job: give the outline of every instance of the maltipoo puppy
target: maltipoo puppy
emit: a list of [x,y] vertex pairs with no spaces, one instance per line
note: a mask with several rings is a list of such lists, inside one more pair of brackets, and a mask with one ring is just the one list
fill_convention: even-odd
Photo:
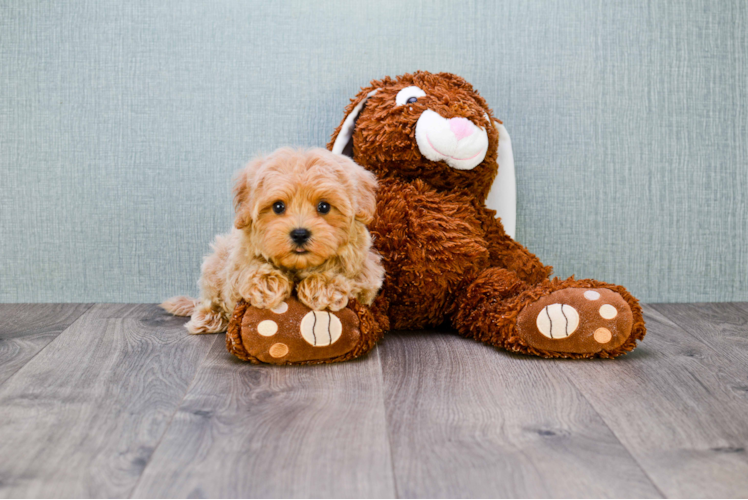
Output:
[[267,156],[254,160],[238,174],[234,190],[236,215],[233,229],[229,234],[217,236],[212,246],[213,252],[206,257],[201,269],[199,300],[186,297],[173,297],[161,305],[172,314],[192,317],[186,326],[190,333],[209,333],[225,331],[236,303],[241,299],[258,308],[276,308],[295,290],[298,300],[314,310],[341,310],[352,297],[365,304],[371,304],[382,284],[384,273],[379,256],[371,247],[371,237],[365,225],[372,220],[376,206],[375,191],[377,186],[375,176],[346,157],[318,148],[307,150],[280,149]]

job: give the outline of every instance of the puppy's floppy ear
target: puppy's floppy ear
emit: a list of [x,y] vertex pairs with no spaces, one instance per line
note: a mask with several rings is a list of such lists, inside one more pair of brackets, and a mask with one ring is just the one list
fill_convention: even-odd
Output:
[[252,208],[254,200],[255,188],[255,180],[257,176],[257,171],[263,163],[264,158],[259,158],[252,161],[235,176],[234,193],[234,206],[236,214],[234,225],[238,229],[243,229],[250,226],[252,219]]
[[[353,158],[353,134],[355,130],[356,122],[365,105],[367,100],[377,92],[379,88],[368,87],[362,89],[346,108],[346,115],[344,119],[334,132],[327,146],[331,152],[344,155]],[[371,82],[375,84],[380,82]]]
[[355,218],[367,225],[372,222],[376,208],[376,192],[378,185],[376,176],[371,172],[364,169],[363,167],[358,166],[355,170],[355,180],[356,184],[355,193]]

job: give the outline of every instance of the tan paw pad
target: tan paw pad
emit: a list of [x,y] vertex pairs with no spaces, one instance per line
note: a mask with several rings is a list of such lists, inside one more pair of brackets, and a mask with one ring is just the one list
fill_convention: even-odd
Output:
[[262,320],[257,326],[257,330],[260,335],[267,337],[272,336],[276,334],[278,330],[278,326],[276,322],[272,320]]
[[276,314],[283,314],[287,312],[289,307],[287,301],[286,303],[285,301],[280,304],[274,308],[270,310]]
[[334,315],[327,311],[311,311],[303,317],[300,326],[300,333],[306,342],[316,347],[325,347],[333,344],[339,339],[342,332],[342,325],[339,319]]
[[613,306],[609,304],[605,304],[600,307],[599,312],[600,316],[605,319],[612,319],[616,317],[618,313],[617,309]]
[[287,355],[289,351],[288,345],[281,343],[276,343],[271,346],[269,350],[270,355],[275,358],[279,358],[283,357]]
[[600,327],[595,331],[593,336],[596,342],[603,344],[608,343],[612,338],[612,333],[608,329],[604,327]]
[[539,331],[548,338],[555,339],[565,338],[572,334],[577,328],[579,324],[579,314],[574,308],[566,304],[555,303],[544,307],[538,315],[536,322]]

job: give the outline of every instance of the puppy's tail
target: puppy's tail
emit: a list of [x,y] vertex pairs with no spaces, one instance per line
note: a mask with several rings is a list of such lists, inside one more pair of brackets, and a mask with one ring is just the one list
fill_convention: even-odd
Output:
[[198,302],[197,300],[186,296],[177,296],[166,300],[160,306],[168,312],[176,316],[191,316],[197,306]]

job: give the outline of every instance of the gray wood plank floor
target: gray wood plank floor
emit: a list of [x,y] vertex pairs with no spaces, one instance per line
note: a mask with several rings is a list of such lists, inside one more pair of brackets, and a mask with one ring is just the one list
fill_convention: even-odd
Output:
[[222,334],[214,344],[164,438],[152,458],[134,497],[162,497],[219,498],[240,496],[257,497],[394,497],[393,473],[387,439],[379,359],[377,353],[349,363],[308,367],[290,367],[254,366],[234,358],[227,352]]
[[91,304],[0,304],[0,383],[5,381],[22,367],[42,349],[81,316],[84,312],[90,308]]
[[168,316],[153,305],[38,305],[0,305],[0,497],[747,497],[748,488],[748,304],[661,304],[644,307],[650,333],[636,352],[617,360],[573,361],[539,359],[506,353],[445,332],[390,333],[370,355],[346,364],[311,367],[254,366],[239,361],[226,352],[223,335],[188,336],[182,327],[185,319]]

